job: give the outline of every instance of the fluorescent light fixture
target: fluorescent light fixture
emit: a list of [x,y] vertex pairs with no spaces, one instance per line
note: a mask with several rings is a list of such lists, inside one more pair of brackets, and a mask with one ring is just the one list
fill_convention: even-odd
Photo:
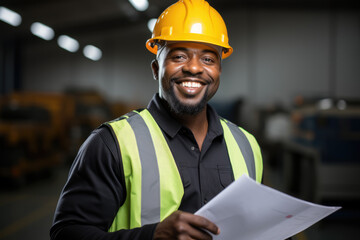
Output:
[[78,41],[66,35],[60,35],[57,41],[59,46],[64,49],[71,52],[75,52],[79,49],[79,45]]
[[31,25],[31,32],[35,35],[45,40],[49,40],[53,39],[55,34],[52,28],[49,27],[41,23],[37,22],[36,22]]
[[332,108],[333,106],[333,100],[329,98],[324,98],[326,99],[321,99],[317,104],[317,105],[320,110],[328,110]]
[[102,51],[98,48],[92,45],[88,45],[84,47],[83,52],[84,56],[94,61],[97,61],[101,59],[102,55]]
[[17,13],[7,8],[1,6],[0,9],[0,20],[1,20],[13,26],[18,26],[20,25],[22,20],[21,16]]
[[153,32],[153,30],[157,20],[156,18],[153,18],[149,20],[147,24],[148,28],[150,31],[151,32]]
[[136,10],[141,11],[145,11],[149,6],[148,0],[129,0],[129,1],[133,6]]
[[347,104],[345,100],[339,100],[337,103],[337,108],[340,110],[345,110],[347,108]]

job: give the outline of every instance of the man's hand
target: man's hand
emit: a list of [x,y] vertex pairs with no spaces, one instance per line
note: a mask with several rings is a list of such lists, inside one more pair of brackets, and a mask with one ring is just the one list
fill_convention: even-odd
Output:
[[214,234],[218,235],[220,232],[219,228],[213,223],[205,218],[200,216],[195,215],[190,213],[180,211],[176,211],[169,216],[157,225],[154,235],[154,240],[172,240],[174,239],[179,240],[194,239],[201,240],[205,240],[212,239],[211,235],[202,230],[206,230]]

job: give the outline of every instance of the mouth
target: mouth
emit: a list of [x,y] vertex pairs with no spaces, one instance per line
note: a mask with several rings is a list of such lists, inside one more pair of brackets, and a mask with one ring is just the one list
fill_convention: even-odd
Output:
[[187,81],[183,81],[185,82],[180,82],[180,84],[182,87],[191,88],[199,88],[203,85],[199,82]]
[[180,79],[182,80],[179,80],[175,81],[175,85],[176,85],[179,92],[184,95],[188,97],[194,97],[200,93],[201,93],[207,84],[206,82],[195,79],[197,80]]

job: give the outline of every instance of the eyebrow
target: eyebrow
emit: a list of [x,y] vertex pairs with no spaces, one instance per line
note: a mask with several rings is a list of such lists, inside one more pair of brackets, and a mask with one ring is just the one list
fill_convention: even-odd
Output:
[[[175,51],[184,51],[188,52],[189,50],[189,48],[183,47],[177,47],[172,49],[171,49],[168,54],[170,54],[174,52]],[[216,58],[220,58],[219,53],[217,51],[209,49],[206,49],[202,50],[202,53],[212,53],[218,57]]]

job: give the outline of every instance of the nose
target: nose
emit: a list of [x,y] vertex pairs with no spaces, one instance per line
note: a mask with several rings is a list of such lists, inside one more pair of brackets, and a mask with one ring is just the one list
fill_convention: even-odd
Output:
[[186,72],[191,74],[192,75],[197,75],[203,73],[204,69],[202,63],[199,58],[196,57],[192,57],[183,67],[183,72]]

